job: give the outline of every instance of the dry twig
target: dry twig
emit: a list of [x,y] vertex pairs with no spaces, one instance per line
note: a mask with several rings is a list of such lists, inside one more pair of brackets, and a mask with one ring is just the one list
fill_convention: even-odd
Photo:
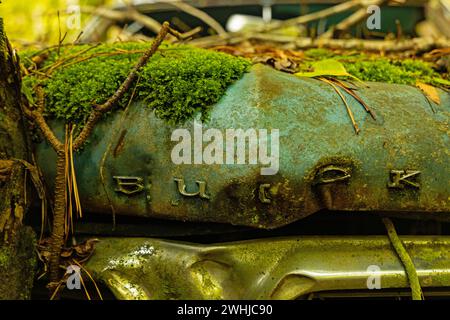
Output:
[[346,108],[347,112],[349,116],[353,126],[356,134],[359,134],[360,130],[355,120],[353,113],[350,108],[345,97],[340,91],[336,85],[331,81],[323,77],[318,78],[318,79],[327,83],[331,85],[338,95],[339,95],[343,102]]
[[334,28],[331,28],[326,32],[321,35],[320,38],[332,38],[335,32],[341,33],[347,30],[362,20],[369,15],[367,10],[369,6],[374,5],[379,6],[387,0],[372,0],[370,1],[361,1],[361,5],[363,5],[363,7],[359,9],[348,17],[343,20],[337,24]]
[[123,11],[112,10],[105,8],[101,7],[97,8],[88,6],[81,7],[81,12],[95,15],[111,20],[115,21],[124,22],[129,20],[133,20],[141,24],[146,28],[156,33],[158,33],[162,26],[159,22],[145,15],[140,13],[136,10],[130,7]]
[[375,52],[393,52],[416,51],[427,51],[434,48],[446,48],[450,47],[450,40],[445,38],[414,38],[400,41],[394,40],[374,40],[352,39],[321,39],[303,38],[259,33],[250,35],[246,38],[233,39],[231,42],[226,40],[212,42],[210,37],[192,40],[190,44],[201,47],[209,47],[221,45],[226,45],[232,43],[236,44],[245,40],[252,40],[277,43],[279,47],[284,45],[289,49],[299,49],[322,48],[346,50],[359,50]]
[[146,52],[142,56],[138,62],[133,68],[125,80],[113,95],[106,102],[99,106],[95,106],[81,132],[75,140],[73,147],[76,152],[85,142],[91,133],[95,125],[100,120],[101,116],[111,110],[130,88],[131,85],[137,77],[140,70],[157,50],[167,34],[172,34],[173,36],[180,37],[181,35],[170,27],[168,22],[164,22],[160,31],[152,44],[151,48]]
[[213,18],[205,12],[195,7],[181,1],[171,1],[169,2],[165,2],[195,17],[196,17],[204,22],[217,32],[218,35],[223,36],[227,34],[227,33],[223,27]]

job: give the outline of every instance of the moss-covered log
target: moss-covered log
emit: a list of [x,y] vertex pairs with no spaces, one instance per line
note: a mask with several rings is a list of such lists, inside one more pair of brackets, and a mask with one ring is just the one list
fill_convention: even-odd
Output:
[[0,273],[2,277],[0,288],[0,299],[14,299],[29,298],[31,287],[34,276],[34,267],[35,263],[34,252],[34,237],[31,231],[22,225],[23,216],[27,209],[25,175],[25,168],[20,160],[29,160],[29,156],[23,116],[21,110],[21,83],[20,70],[17,56],[11,47],[3,28],[3,21],[0,17]]

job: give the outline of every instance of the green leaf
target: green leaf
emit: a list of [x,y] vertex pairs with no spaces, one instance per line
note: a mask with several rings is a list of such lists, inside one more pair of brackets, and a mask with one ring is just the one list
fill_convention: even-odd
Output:
[[336,60],[332,59],[326,59],[311,64],[314,71],[310,72],[300,72],[295,74],[296,76],[303,77],[311,77],[332,76],[338,77],[340,76],[349,77],[358,81],[362,82],[360,79],[348,73],[343,64]]

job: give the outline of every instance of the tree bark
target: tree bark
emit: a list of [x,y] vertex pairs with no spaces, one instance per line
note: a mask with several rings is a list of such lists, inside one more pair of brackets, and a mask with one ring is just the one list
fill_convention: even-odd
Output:
[[55,186],[54,209],[53,224],[51,236],[51,248],[49,264],[50,276],[50,289],[56,289],[58,283],[60,279],[60,257],[62,249],[64,245],[64,227],[66,207],[66,173],[65,169],[66,163],[66,153],[62,151],[58,151]]
[[34,269],[36,262],[34,251],[34,235],[30,229],[22,225],[22,219],[27,210],[26,191],[26,169],[18,159],[28,161],[29,157],[28,143],[21,106],[21,78],[18,58],[11,46],[5,34],[3,26],[3,19],[0,17],[0,272],[2,279],[0,286],[0,299],[16,299],[29,298],[34,276]]

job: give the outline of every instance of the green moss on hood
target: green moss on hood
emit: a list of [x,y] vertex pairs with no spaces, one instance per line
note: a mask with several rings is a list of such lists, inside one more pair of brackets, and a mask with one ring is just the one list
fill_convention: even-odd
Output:
[[334,52],[330,50],[320,48],[318,49],[312,49],[305,51],[305,63],[300,66],[301,71],[308,71],[312,63],[324,59],[334,59],[340,61],[349,73],[364,81],[368,81],[389,83],[415,85],[417,81],[430,84],[437,86],[442,86],[438,79],[448,80],[448,75],[439,73],[434,70],[432,64],[418,59],[397,59],[386,57],[381,57],[378,55],[372,55],[356,52],[352,54],[343,54]]
[[[171,123],[181,123],[193,117],[194,113],[201,112],[206,119],[210,107],[220,99],[228,86],[243,75],[251,64],[246,60],[222,53],[181,45],[162,45],[160,49],[149,61],[140,73],[139,81],[126,93],[119,106],[123,107],[127,105],[136,87],[134,98],[142,100],[161,118]],[[117,89],[149,44],[137,43],[120,43],[118,44],[103,44],[92,48],[86,45],[61,48],[60,56],[54,49],[39,71],[50,73],[50,79],[34,74],[25,78],[24,84],[26,92],[39,81],[43,87],[46,94],[46,112],[48,116],[59,118],[74,123],[84,123],[91,110],[93,105],[105,102]],[[24,54],[24,60],[29,62],[30,54]]]

